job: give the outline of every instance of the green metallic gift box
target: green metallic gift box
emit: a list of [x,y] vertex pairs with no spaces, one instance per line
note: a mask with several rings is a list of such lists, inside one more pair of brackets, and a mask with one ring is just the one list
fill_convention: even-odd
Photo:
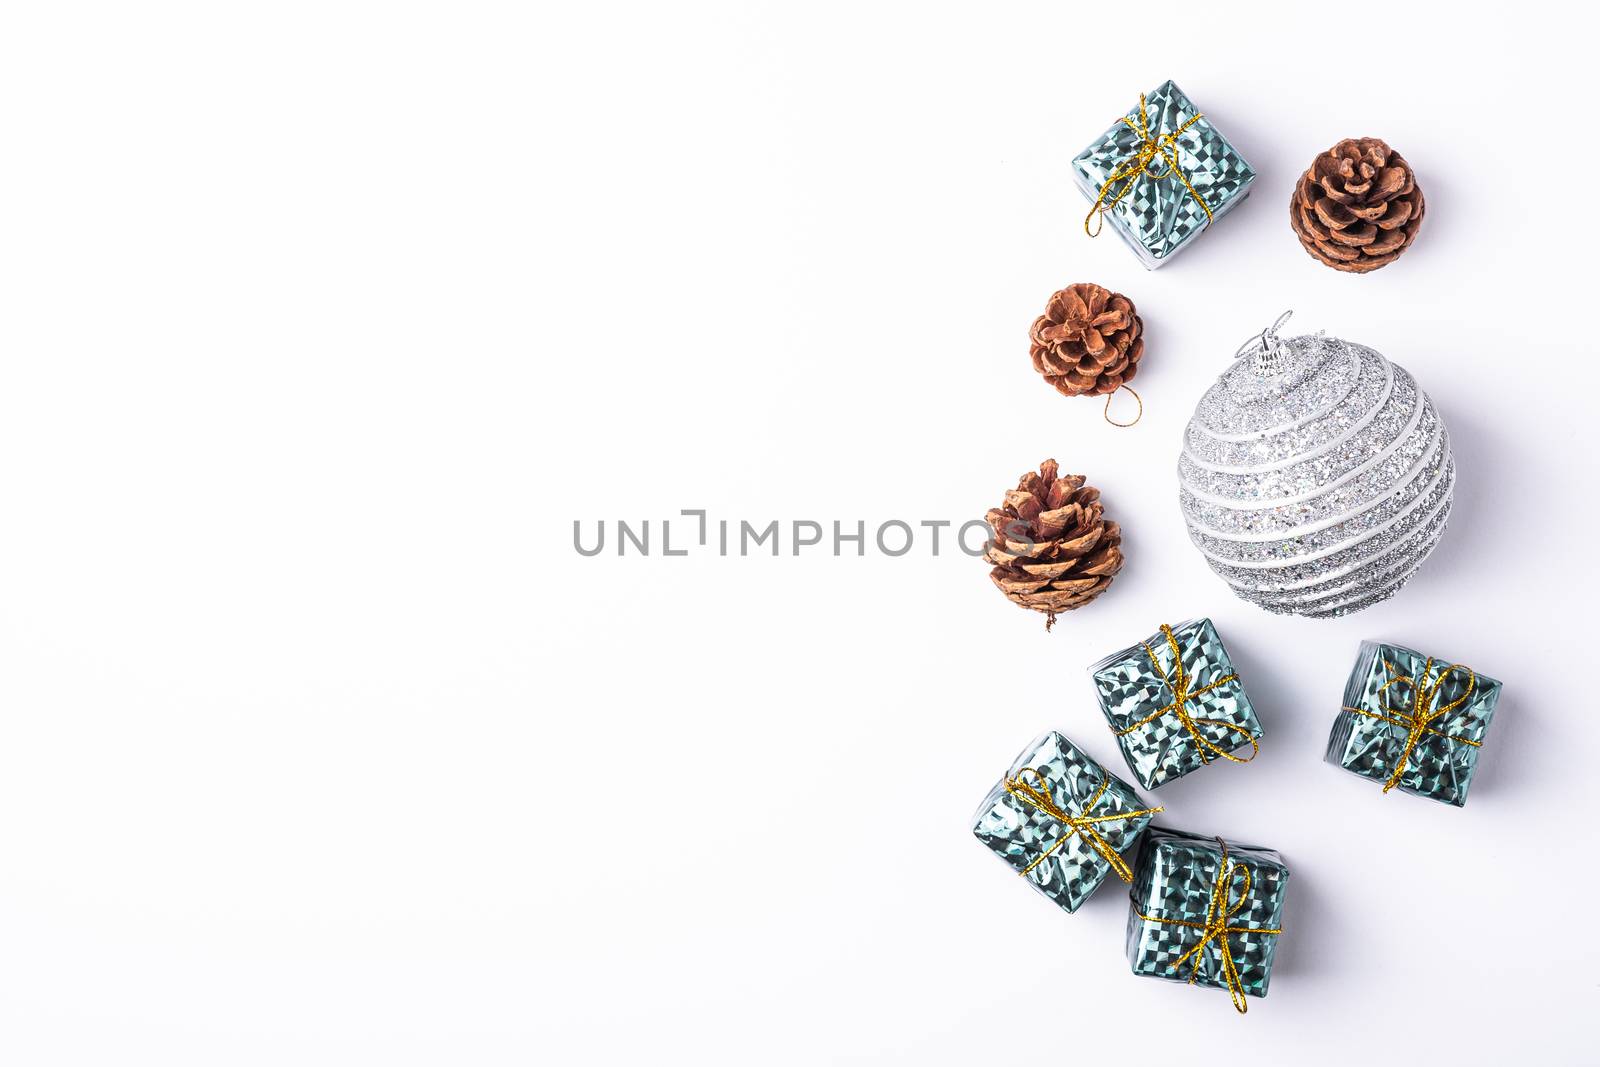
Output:
[[1133,973],[1227,990],[1240,1014],[1247,1010],[1245,997],[1265,997],[1281,929],[1282,912],[1289,871],[1276,851],[1163,828],[1151,828],[1145,835],[1136,864],[1127,937],[1127,954]]
[[1351,772],[1384,782],[1384,793],[1394,788],[1456,806],[1463,806],[1478,763],[1480,749],[1500,696],[1501,683],[1462,664],[1445,661],[1396,645],[1364,641],[1346,685],[1343,705],[1330,734],[1326,760]]
[[[1251,702],[1210,619],[1201,618],[1172,627],[1164,625],[1146,641],[1116,652],[1090,667],[1097,698],[1137,781],[1150,790],[1219,759],[1239,763],[1250,761],[1258,750],[1262,731]],[[1252,751],[1247,758],[1232,754],[1248,746]]]
[[1171,80],[1151,91],[1072,161],[1074,181],[1094,206],[1085,224],[1092,237],[1096,213],[1107,220],[1149,270],[1159,267],[1247,197],[1256,171]]
[[1113,871],[1125,882],[1133,875],[1120,854],[1131,847],[1159,808],[1145,808],[1133,789],[1109,773],[1060,734],[1052,731],[1033,742],[1017,757],[1004,777],[985,798],[974,818],[973,833],[1036,889],[1069,913],[1075,911]]

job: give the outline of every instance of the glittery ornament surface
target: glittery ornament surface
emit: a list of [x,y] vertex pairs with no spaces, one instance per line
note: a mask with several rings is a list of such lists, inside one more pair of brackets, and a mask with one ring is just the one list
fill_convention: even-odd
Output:
[[1393,595],[1433,549],[1449,517],[1455,470],[1443,419],[1410,374],[1370,348],[1323,336],[1284,338],[1271,361],[1240,357],[1205,394],[1187,428],[1179,464],[1180,500],[1192,542],[1238,595],[1272,612],[1321,617],[1347,614]]
[[[1276,851],[1226,842],[1226,857],[1217,839],[1152,827],[1142,844],[1129,897],[1132,905],[1127,934],[1127,954],[1134,973],[1221,988],[1228,988],[1219,940],[1225,937],[1243,995],[1265,997],[1280,935],[1250,931],[1279,930],[1289,872]],[[1249,871],[1249,892],[1240,899],[1244,878],[1239,875],[1223,888],[1228,895],[1224,904],[1225,923],[1231,932],[1216,934],[1203,949],[1184,959],[1203,934],[1212,905],[1213,891],[1226,863]]]
[[[1238,678],[1220,637],[1209,619],[1197,619],[1170,628],[1181,653],[1186,694],[1182,704],[1184,717],[1173,713],[1178,675],[1170,641],[1161,630],[1139,643],[1107,656],[1089,668],[1099,704],[1137,781],[1149,790],[1213,762],[1228,762],[1218,751],[1229,753],[1250,748],[1250,737],[1259,741],[1263,733],[1242,681]],[[1195,727],[1192,733],[1183,718]]]
[[[1399,790],[1457,806],[1464,804],[1501,691],[1501,682],[1470,669],[1449,670],[1454,661],[1428,657],[1406,647],[1364,641],[1344,692],[1343,707],[1360,711],[1341,710],[1334,722],[1326,755],[1327,761],[1359,775],[1386,782],[1392,779]],[[1446,707],[1450,710],[1426,723],[1407,750],[1410,723]]]
[[[1129,180],[1132,186],[1106,213],[1106,219],[1148,268],[1158,268],[1245,198],[1256,175],[1252,167],[1170,79],[1145,97],[1145,113],[1150,137],[1157,140],[1182,128],[1195,114],[1202,116],[1170,143],[1186,186],[1159,156],[1136,176],[1115,183],[1114,195]],[[1128,112],[1128,122],[1119,120],[1073,160],[1074,181],[1092,203],[1111,179],[1138,155],[1144,139],[1137,129],[1141,118],[1137,105]]]
[[1153,816],[1131,787],[1106,771],[1059,733],[1051,732],[1035,741],[1017,757],[1003,780],[986,796],[974,819],[973,833],[1039,891],[1069,913],[1075,911],[1111,873],[1111,863],[1085,833],[1073,831],[1038,808],[1019,799],[1006,785],[1021,778],[1043,788],[1055,804],[1068,815],[1091,818],[1127,813],[1140,813],[1093,822],[1093,829],[1116,854],[1129,850]]

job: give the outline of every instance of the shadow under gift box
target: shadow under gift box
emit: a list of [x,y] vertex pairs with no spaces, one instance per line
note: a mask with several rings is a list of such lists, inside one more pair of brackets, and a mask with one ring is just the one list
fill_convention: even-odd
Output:
[[1281,918],[1289,871],[1276,851],[1163,828],[1150,828],[1141,845],[1130,895],[1131,906],[1127,937],[1127,954],[1133,973],[1229,990],[1237,1010],[1245,1012],[1244,996],[1265,997],[1281,930]]
[[1120,854],[1130,848],[1159,809],[1146,808],[1132,788],[1109,773],[1060,734],[1052,731],[1037,739],[1016,758],[1004,778],[988,793],[974,818],[973,833],[1036,889],[1069,913],[1075,911],[1114,870],[1126,882],[1132,873]]
[[[1149,790],[1215,761],[1250,762],[1264,733],[1243,685],[1214,626],[1207,617],[1160,629],[1147,640],[1107,656],[1089,668],[1098,702],[1137,781]],[[1247,746],[1252,750],[1248,758],[1232,755]]]
[[1385,793],[1392,788],[1459,807],[1464,805],[1478,762],[1480,748],[1494,713],[1503,684],[1463,665],[1435,659],[1405,647],[1364,640],[1346,686],[1343,704],[1331,731],[1325,760],[1353,773],[1383,782]]
[[1105,208],[1104,216],[1148,270],[1158,268],[1246,198],[1256,175],[1254,169],[1170,79],[1141,98],[1138,104],[1072,160],[1074,182],[1092,204]]

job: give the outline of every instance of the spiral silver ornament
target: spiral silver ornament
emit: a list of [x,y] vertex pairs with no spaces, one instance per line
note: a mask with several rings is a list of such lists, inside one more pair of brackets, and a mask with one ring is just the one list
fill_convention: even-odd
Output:
[[1321,618],[1349,614],[1394,595],[1438,543],[1451,510],[1454,470],[1446,427],[1432,402],[1407,372],[1370,348],[1321,335],[1278,338],[1279,322],[1241,349],[1240,356],[1204,395],[1186,429],[1179,467],[1181,505],[1192,541],[1237,595],[1273,612]]

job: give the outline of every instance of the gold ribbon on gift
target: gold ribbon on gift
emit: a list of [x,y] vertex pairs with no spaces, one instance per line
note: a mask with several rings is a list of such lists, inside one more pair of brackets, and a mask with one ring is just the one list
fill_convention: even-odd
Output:
[[[1203,764],[1219,757],[1238,763],[1248,763],[1259,754],[1259,742],[1255,735],[1243,726],[1223,720],[1191,717],[1185,706],[1193,698],[1239,679],[1234,673],[1196,688],[1190,688],[1191,680],[1184,669],[1181,650],[1170,626],[1163,624],[1160,628],[1172,652],[1174,663],[1174,674],[1162,667],[1154,651],[1147,645],[1143,646],[1153,666],[1161,674],[1174,698],[1171,702],[1115,733],[1119,738],[1168,713],[1174,714],[1198,746]],[[1241,758],[1223,749],[1201,733],[1199,725],[1219,726],[1242,736],[1252,747],[1252,756]]]
[[[1177,970],[1186,962],[1191,964],[1190,985],[1198,979],[1201,955],[1208,944],[1216,944],[1221,961],[1223,977],[1235,1009],[1242,1015],[1248,1012],[1243,988],[1228,938],[1230,934],[1255,934],[1278,935],[1282,929],[1229,925],[1229,921],[1244,907],[1251,893],[1253,882],[1249,868],[1229,860],[1226,843],[1220,838],[1216,838],[1222,851],[1204,922],[1200,922],[1148,915],[1135,911],[1143,921],[1181,926],[1202,931],[1200,939],[1169,965],[1171,969]],[[1229,904],[1228,896],[1237,875],[1244,876],[1237,899]]]
[[[1426,733],[1473,747],[1480,747],[1482,742],[1441,731],[1431,724],[1463,706],[1471,698],[1476,686],[1475,672],[1459,663],[1446,666],[1430,682],[1434,661],[1430,656],[1426,661],[1421,680],[1398,674],[1399,667],[1385,659],[1384,664],[1391,677],[1378,691],[1378,699],[1392,686],[1403,683],[1411,687],[1412,697],[1409,709],[1384,705],[1381,712],[1346,706],[1342,710],[1405,727],[1407,732],[1401,752],[1382,790],[1385,794],[1397,785],[1406,768],[1417,745]],[[1433,707],[1444,681],[1451,672],[1463,672],[1467,680],[1465,688],[1459,697],[1439,707]]]
[[[1080,807],[1081,815],[1072,815],[1055,802],[1050,793],[1048,784],[1041,773],[1030,766],[1004,782],[1005,790],[1018,801],[1043,813],[1066,828],[1066,832],[1019,873],[1025,877],[1047,859],[1076,833],[1080,834],[1124,882],[1132,882],[1132,872],[1118,852],[1099,832],[1097,825],[1162,812],[1163,807],[1115,812],[1096,816],[1090,814],[1104,796],[1110,784],[1110,776],[1102,770],[1102,781],[1090,799]],[[1037,786],[1026,779],[1031,775]]]
[[[1096,238],[1102,229],[1104,213],[1113,209],[1133,187],[1142,174],[1156,181],[1175,176],[1205,213],[1208,226],[1213,217],[1211,209],[1182,172],[1175,146],[1177,138],[1204,116],[1197,113],[1172,132],[1156,139],[1150,130],[1145,95],[1140,93],[1137,124],[1127,115],[1121,119],[1139,138],[1135,152],[1117,164],[1105,181],[1084,223],[1086,234]],[[1119,182],[1124,183],[1120,190],[1113,190]],[[1090,221],[1096,221],[1097,225],[1091,230]],[[1160,169],[1151,169],[1160,160]]]

